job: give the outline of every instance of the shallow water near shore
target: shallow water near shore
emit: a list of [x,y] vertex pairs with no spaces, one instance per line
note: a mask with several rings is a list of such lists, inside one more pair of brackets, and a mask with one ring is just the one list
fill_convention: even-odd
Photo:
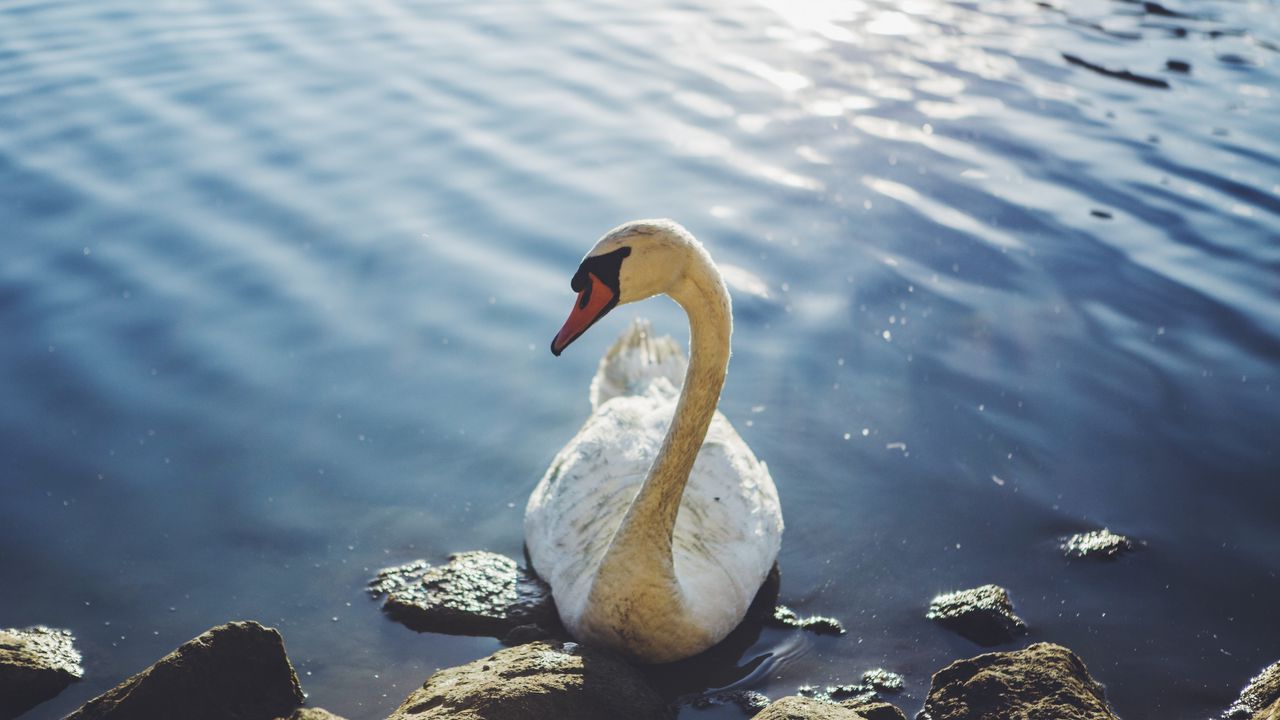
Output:
[[[775,476],[787,521],[778,600],[800,613],[839,617],[850,632],[837,638],[772,627],[687,675],[701,685],[751,688],[776,697],[885,668],[905,676],[904,710],[918,710],[933,670],[983,649],[923,619],[934,594],[992,582],[1007,587],[1033,641],[1052,640],[1079,652],[1123,718],[1202,718],[1224,709],[1250,676],[1280,657],[1280,296],[1280,11],[1275,2],[803,2],[519,3],[101,2],[0,2],[0,588],[0,627],[44,623],[73,630],[85,657],[86,678],[27,717],[57,718],[216,623],[249,618],[280,628],[310,701],[355,720],[384,717],[434,669],[473,660],[500,647],[494,639],[414,633],[384,618],[362,589],[377,568],[479,548],[521,557],[523,502],[552,457],[587,415],[587,386],[600,354],[635,315],[683,338],[684,319],[667,300],[619,308],[556,360],[546,347],[573,302],[568,281],[582,254],[611,225],[663,215],[683,222],[725,267],[735,300],[734,354],[721,408]],[[1057,547],[1064,535],[1106,526],[1147,543],[1114,563],[1068,560]],[[742,717],[724,706],[681,713],[684,718]]]

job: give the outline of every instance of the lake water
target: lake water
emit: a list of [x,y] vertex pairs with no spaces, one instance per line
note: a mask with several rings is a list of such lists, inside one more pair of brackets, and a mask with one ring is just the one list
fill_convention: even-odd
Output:
[[[776,697],[884,667],[906,676],[905,710],[919,710],[933,670],[982,649],[922,619],[933,594],[994,581],[1007,587],[1034,640],[1059,641],[1081,654],[1124,718],[1202,718],[1225,707],[1249,676],[1280,657],[1280,11],[1274,0],[1135,2],[900,0],[615,3],[6,1],[0,16],[0,624],[67,626],[81,639],[87,678],[29,716],[56,718],[209,627],[236,618],[278,626],[312,702],[356,720],[382,718],[435,668],[473,660],[500,647],[493,639],[416,634],[384,618],[362,587],[378,567],[478,548],[520,556],[524,500],[554,454],[587,416],[587,386],[599,355],[635,315],[683,339],[684,317],[665,299],[619,309],[557,360],[546,349],[573,301],[568,278],[598,235],[623,220],[666,215],[685,223],[729,270],[736,307],[735,351],[721,408],[774,473],[786,516],[780,600],[802,613],[839,616],[851,631],[838,639],[769,628],[737,660],[707,672]],[[1057,547],[1063,535],[1106,526],[1147,543],[1117,563],[1068,562]],[[738,709],[688,710],[683,718],[743,717]]]

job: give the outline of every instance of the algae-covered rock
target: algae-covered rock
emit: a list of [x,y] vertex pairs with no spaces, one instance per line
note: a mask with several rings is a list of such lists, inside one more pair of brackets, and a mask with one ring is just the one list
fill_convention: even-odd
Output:
[[14,717],[55,696],[71,683],[82,677],[81,656],[74,646],[74,639],[69,631],[38,626],[24,629],[0,629],[0,718]]
[[1280,720],[1280,661],[1277,661],[1256,675],[1241,692],[1239,698],[1223,715],[1230,720]]
[[613,653],[571,643],[535,642],[503,650],[468,664],[438,671],[408,697],[388,720],[540,720],[547,718],[570,720],[656,720],[670,718],[670,710],[634,669]]
[[863,715],[852,709],[823,700],[794,695],[781,698],[771,704],[756,716],[754,720],[868,720]]
[[278,631],[250,621],[229,623],[211,629],[181,646],[148,668],[87,703],[64,720],[269,720],[287,715],[304,700],[296,675],[286,655],[282,639]]
[[1062,548],[1067,557],[1080,558],[1113,559],[1134,549],[1135,542],[1128,537],[1111,532],[1107,527],[1103,529],[1072,535],[1063,542]]
[[1067,648],[1052,643],[1038,643],[1020,651],[988,653],[953,663],[935,674],[920,720],[974,720],[980,718],[1051,718],[1055,720],[1117,720],[1105,699],[1103,687],[1091,677],[1082,660]]
[[453,554],[446,565],[434,566],[422,560],[382,570],[369,586],[375,596],[385,595],[384,610],[396,620],[417,631],[502,637],[519,626],[554,628],[559,624],[548,587],[541,579],[506,556],[482,551]]
[[823,616],[815,616],[801,617],[791,609],[783,605],[777,605],[769,621],[776,626],[790,627],[808,631],[815,634],[838,635],[843,635],[846,631],[841,622],[834,618]]
[[1015,636],[1026,632],[1026,624],[1013,613],[1013,607],[1007,591],[1000,586],[989,584],[975,588],[939,595],[932,600],[926,618],[933,620],[980,645],[991,646],[1011,641]]

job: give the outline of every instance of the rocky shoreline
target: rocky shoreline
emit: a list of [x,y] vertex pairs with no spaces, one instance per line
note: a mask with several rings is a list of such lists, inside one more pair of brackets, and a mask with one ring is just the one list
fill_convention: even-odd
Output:
[[[799,688],[798,694],[772,699],[748,687],[667,697],[654,686],[654,668],[636,667],[614,653],[572,642],[559,625],[547,586],[513,560],[491,552],[458,553],[438,567],[421,560],[381,571],[369,587],[390,617],[415,630],[493,636],[510,646],[472,662],[434,672],[386,720],[534,720],[540,718],[638,720],[673,719],[683,706],[737,705],[743,716],[765,720],[905,720],[909,716],[894,701],[904,685],[902,677],[885,669],[868,670],[857,684]],[[215,626],[70,714],[65,720],[156,720],[179,717],[194,720],[344,720],[322,708],[304,707],[304,695],[278,632],[250,620]],[[1057,720],[1118,720],[1106,699],[1104,687],[1091,676],[1083,660],[1065,646],[1040,641],[1020,649],[985,653],[957,660],[936,672],[916,720],[985,720],[989,718],[1053,718]],[[70,632],[40,628],[0,630],[0,719],[13,718],[52,697],[84,674]],[[1006,590],[992,584],[936,596],[923,616],[983,647],[1011,643],[1027,631]],[[1260,672],[1222,714],[1223,720],[1280,720],[1280,660]],[[777,602],[777,575],[762,590],[750,620],[820,634],[843,635],[843,626],[834,618],[802,618]],[[1063,540],[1062,549],[1069,557],[1111,560],[1139,545],[1104,529]]]

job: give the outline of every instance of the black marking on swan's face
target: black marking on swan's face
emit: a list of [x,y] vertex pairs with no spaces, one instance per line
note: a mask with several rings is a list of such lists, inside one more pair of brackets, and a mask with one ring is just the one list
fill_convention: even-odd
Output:
[[563,350],[592,325],[616,306],[620,298],[620,270],[622,261],[631,254],[631,248],[624,246],[603,255],[590,256],[583,260],[571,281],[571,288],[578,293],[578,299],[568,319],[552,341],[551,352],[558,357]]
[[606,254],[588,257],[583,260],[571,281],[571,289],[578,293],[586,292],[581,301],[580,307],[585,307],[586,302],[589,298],[591,285],[588,275],[593,275],[615,292],[615,296],[619,294],[619,275],[622,261],[631,254],[631,247],[624,246]]

